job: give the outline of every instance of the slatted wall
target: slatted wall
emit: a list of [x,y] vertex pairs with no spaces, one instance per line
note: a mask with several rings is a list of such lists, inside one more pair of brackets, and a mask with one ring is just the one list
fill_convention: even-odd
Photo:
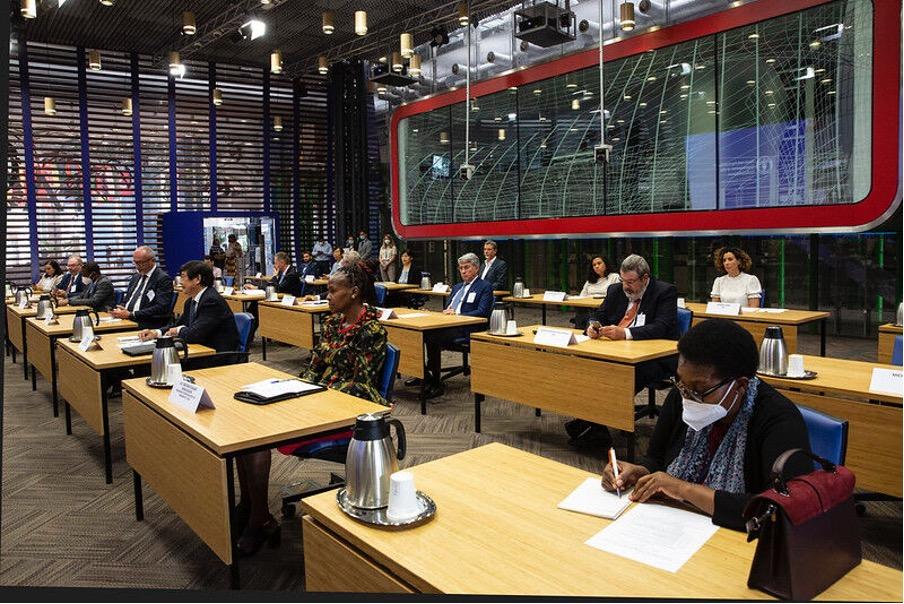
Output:
[[29,224],[25,170],[26,170],[21,88],[20,81],[19,44],[12,44],[10,55],[9,78],[8,154],[6,267],[6,278],[16,283],[24,284],[30,281],[32,272],[31,261]]

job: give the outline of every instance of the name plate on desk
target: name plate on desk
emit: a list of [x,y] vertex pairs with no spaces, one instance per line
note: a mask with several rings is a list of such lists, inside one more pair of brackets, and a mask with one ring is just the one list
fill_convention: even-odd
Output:
[[192,413],[196,413],[200,407],[211,408],[215,407],[204,387],[203,387],[180,378],[174,385],[168,399],[169,402]]
[[27,298],[23,298],[18,304],[18,308],[23,309],[28,307],[29,305],[29,301]]
[[381,314],[380,315],[379,320],[383,320],[392,319],[398,318],[398,315],[394,311],[394,309],[390,308],[378,308]]
[[558,302],[564,302],[566,296],[566,292],[562,291],[545,291],[543,295],[543,301]]
[[576,336],[572,331],[568,330],[557,329],[545,327],[538,328],[533,341],[537,344],[560,346],[564,347],[578,343]]
[[79,348],[82,352],[86,352],[93,348],[101,349],[100,344],[96,341],[92,330],[88,330],[88,331],[83,337],[79,344]]
[[709,314],[714,314],[736,316],[740,314],[740,305],[736,303],[714,302],[708,302],[706,308],[705,312]]
[[305,282],[309,284],[311,284],[315,281],[315,277],[312,275],[306,275],[305,278]]
[[447,293],[449,290],[449,286],[441,282],[436,284],[435,284],[432,289],[433,292],[438,293]]
[[281,301],[281,304],[287,306],[294,306],[296,300],[295,296],[288,295],[284,295],[284,296]]
[[223,290],[223,295],[232,295],[234,292],[234,287],[232,286],[225,286]]
[[873,368],[872,373],[869,391],[879,393],[895,396],[902,396],[904,388],[904,372],[900,369],[895,369]]

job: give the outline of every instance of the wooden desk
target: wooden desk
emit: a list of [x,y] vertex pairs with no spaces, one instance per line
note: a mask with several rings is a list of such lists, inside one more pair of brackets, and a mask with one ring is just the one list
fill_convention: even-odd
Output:
[[329,308],[327,302],[317,305],[299,304],[288,306],[275,302],[260,302],[258,307],[259,319],[259,333],[262,339],[262,356],[265,361],[267,357],[267,338],[307,349],[312,349],[316,341],[317,327],[324,315],[329,314]]
[[[23,360],[24,378],[28,379],[28,365],[27,343],[25,337],[25,322],[27,318],[35,317],[37,313],[36,308],[32,306],[21,308],[14,304],[6,304],[6,313],[7,338],[12,347],[12,360],[15,364],[15,350],[19,350],[22,354]],[[85,306],[65,306],[54,309],[57,315],[74,314],[76,311],[89,308]]]
[[316,279],[311,282],[310,285],[321,286],[319,287],[324,287],[328,286],[329,280],[328,276],[325,278],[323,277]]
[[818,375],[814,380],[792,380],[759,375],[760,378],[774,386],[794,402],[814,408],[849,422],[847,454],[845,465],[855,473],[857,487],[902,497],[902,397],[870,392],[869,387],[873,367],[901,370],[894,366],[848,360],[804,355],[805,369],[816,371]]
[[[419,395],[422,415],[427,413],[426,399],[425,395],[427,386],[426,373],[426,356],[425,347],[431,338],[439,337],[443,331],[469,326],[486,324],[487,320],[482,318],[448,314],[424,309],[414,310],[406,308],[395,308],[394,311],[400,318],[381,321],[386,329],[389,342],[400,349],[399,373],[422,379]],[[430,359],[434,363],[429,369],[435,376],[440,374],[441,358]]]
[[677,342],[673,340],[589,340],[567,347],[561,347],[533,344],[534,332],[538,325],[519,327],[520,337],[503,337],[481,333],[471,335],[471,387],[475,402],[475,431],[480,432],[481,405],[487,395],[541,409],[547,409],[630,432],[628,442],[628,458],[633,460],[635,418],[634,397],[635,370],[639,363],[677,355]]
[[[328,492],[306,498],[302,501],[306,589],[313,592],[432,593],[452,594],[609,597],[618,600],[664,598],[747,600],[773,599],[766,594],[746,587],[756,543],[747,543],[745,534],[722,528],[675,574],[583,545],[586,540],[613,521],[557,509],[557,504],[591,474],[529,453],[494,443],[411,468],[417,487],[436,501],[437,514],[430,522],[411,530],[387,531],[365,525],[346,516],[336,505],[336,493]],[[901,601],[902,572],[865,561],[816,598],[828,600]]]
[[594,310],[598,308],[603,302],[605,297],[596,298],[592,297],[566,299],[562,302],[543,301],[544,292],[540,292],[527,297],[521,297],[517,298],[510,296],[505,297],[501,300],[508,303],[519,304],[530,306],[540,306],[542,315],[541,322],[544,326],[547,324],[547,307],[560,307],[564,306]]
[[250,295],[237,291],[235,293],[222,296],[226,301],[233,313],[246,312],[247,305],[252,302],[263,302],[266,298],[262,295]]
[[235,507],[234,461],[237,456],[256,451],[265,450],[306,437],[352,425],[359,414],[387,412],[385,407],[330,389],[323,392],[262,406],[247,404],[233,399],[233,394],[243,385],[269,378],[293,378],[288,374],[254,362],[239,366],[226,366],[188,372],[207,390],[216,407],[192,414],[168,403],[169,390],[150,389],[141,378],[123,381],[123,397],[126,458],[134,472],[136,519],[143,520],[142,478],[152,487],[231,570],[233,587],[239,587],[238,559],[232,525]]
[[[43,320],[39,320],[33,317],[26,319],[26,332],[25,337],[30,354],[29,361],[32,367],[32,390],[36,390],[36,368],[52,385],[52,402],[53,416],[58,417],[58,401],[56,355],[55,343],[57,339],[71,336],[73,331],[74,314],[63,314],[58,316],[58,325],[46,325]],[[113,321],[108,320],[113,318],[107,313],[100,313],[101,323],[92,327],[96,334],[137,329],[138,325],[134,321],[117,319]]]
[[[431,289],[423,289],[417,288],[408,290],[408,293],[428,296],[439,297],[443,298],[443,307],[446,307],[446,299],[451,293],[451,285],[450,288],[447,292],[436,292]],[[495,298],[501,298],[510,295],[512,291],[506,290],[494,290],[493,294]]]
[[[56,354],[59,392],[65,402],[66,433],[71,435],[71,417],[70,406],[74,408],[90,427],[103,438],[105,466],[105,479],[107,484],[112,483],[112,469],[107,390],[113,382],[112,374],[122,369],[151,365],[152,355],[129,356],[121,352],[116,338],[139,334],[139,330],[130,332],[118,333],[103,336],[99,342],[104,349],[92,349],[85,352],[81,351],[78,343],[73,343],[64,338],[56,341],[57,350]],[[188,349],[189,357],[201,357],[215,354],[215,350],[201,345],[191,344]],[[171,390],[158,390],[168,396]],[[144,382],[143,376],[139,381]]]
[[418,286],[413,284],[402,284],[395,282],[376,282],[375,285],[380,285],[384,287],[389,292],[395,292],[400,291],[413,290],[418,289]]
[[891,364],[893,346],[895,337],[904,334],[904,328],[890,323],[879,327],[878,340],[878,362],[886,364]]
[[767,326],[778,326],[782,328],[783,335],[789,354],[797,352],[798,331],[799,325],[820,321],[820,356],[825,356],[826,334],[826,323],[831,313],[823,311],[814,311],[786,309],[781,313],[758,312],[746,312],[736,316],[706,313],[706,304],[700,303],[686,302],[685,307],[693,312],[693,325],[708,318],[720,318],[734,320],[753,335],[759,348]]

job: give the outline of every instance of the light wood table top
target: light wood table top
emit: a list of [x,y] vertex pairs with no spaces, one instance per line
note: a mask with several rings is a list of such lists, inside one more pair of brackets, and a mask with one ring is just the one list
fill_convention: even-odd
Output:
[[329,280],[330,279],[321,277],[321,278],[316,279],[309,283],[307,284],[311,285],[322,286],[327,286],[329,282]]
[[315,314],[329,313],[329,306],[327,302],[315,305],[313,304],[301,304],[297,300],[295,304],[290,306],[279,302],[263,301],[259,304],[271,307],[291,311]]
[[[722,528],[675,574],[583,545],[586,540],[613,521],[557,509],[557,504],[591,474],[523,451],[494,443],[411,468],[417,487],[436,501],[437,513],[433,520],[419,527],[401,531],[385,531],[356,522],[339,510],[334,491],[303,499],[303,511],[327,529],[419,591],[455,594],[488,594],[662,598],[772,599],[767,594],[747,588],[747,579],[756,543],[747,543],[745,534]],[[865,561],[817,599],[901,601],[902,572]]]
[[[634,364],[677,354],[677,341],[661,339],[639,340],[610,340],[606,338],[592,339],[566,347],[552,346],[533,343],[534,331],[545,326],[537,324],[519,327],[520,337],[497,336],[484,332],[471,334],[471,339],[509,345],[516,347],[534,349],[542,349],[549,352],[572,355],[602,360]],[[582,334],[580,330],[555,327],[554,329],[571,332],[577,335]]]
[[[138,335],[141,330],[134,330],[107,334],[98,341],[102,348],[93,348],[83,352],[79,347],[80,343],[72,342],[65,338],[57,339],[57,345],[65,349],[94,369],[99,371],[119,367],[127,367],[151,363],[152,354],[148,354],[133,356],[125,354],[120,350],[118,338]],[[214,349],[198,344],[188,344],[188,357],[202,357],[212,355],[216,353]]]
[[520,304],[539,306],[565,306],[595,309],[599,307],[605,300],[605,296],[597,298],[593,297],[584,297],[580,298],[568,297],[562,302],[546,301],[543,300],[544,292],[535,293],[528,297],[518,297],[508,296],[503,298],[502,301]]
[[387,412],[388,408],[332,389],[267,405],[253,405],[236,400],[232,397],[242,386],[269,378],[290,379],[297,377],[257,363],[246,363],[185,372],[196,379],[196,383],[207,390],[217,408],[190,413],[167,402],[170,391],[152,388],[142,379],[125,380],[122,387],[219,455],[345,427],[351,425],[359,414]]
[[[422,289],[418,288],[409,290],[409,293],[441,297],[446,297],[451,295],[451,286],[449,286],[449,290],[445,292],[437,292],[430,289]],[[492,294],[496,297],[502,297],[511,295],[511,291],[507,290],[494,290]]]
[[393,309],[399,318],[380,321],[388,326],[394,326],[417,331],[421,331],[486,324],[487,319],[462,315],[456,315],[422,309],[415,310],[408,308],[401,307]]
[[[64,336],[72,333],[75,314],[65,314],[57,317],[58,324],[54,325],[46,325],[43,319],[39,319],[32,317],[27,319],[27,322],[32,325],[43,334],[49,337],[55,337]],[[108,313],[99,313],[100,321],[100,325],[94,325],[93,314],[92,317],[92,324],[93,330],[97,333],[101,333],[107,331],[118,331],[133,329],[137,329],[138,325],[136,322],[125,319],[115,319]]]
[[757,374],[761,379],[775,386],[797,389],[803,392],[824,392],[872,399],[902,405],[902,397],[869,391],[873,367],[901,371],[900,366],[808,355],[804,355],[804,369],[818,372],[816,378],[809,380],[798,380]]
[[743,312],[739,315],[730,315],[707,313],[705,303],[686,302],[685,307],[694,312],[694,318],[724,318],[739,321],[746,321],[779,325],[799,325],[828,318],[832,314],[825,311],[817,311],[786,309],[779,313],[759,311]]
[[[7,304],[8,310],[17,316],[21,318],[35,317],[37,314],[37,310],[34,306],[27,308],[20,308],[14,304]],[[67,306],[55,307],[54,312],[58,315],[73,314],[80,310],[92,310],[87,306]]]
[[374,284],[376,285],[380,285],[386,288],[389,292],[398,291],[411,290],[418,289],[418,286],[413,284],[403,284],[395,282],[381,282],[379,281]]
[[888,323],[880,326],[878,331],[881,333],[900,334],[904,333],[904,327],[896,325],[892,323]]

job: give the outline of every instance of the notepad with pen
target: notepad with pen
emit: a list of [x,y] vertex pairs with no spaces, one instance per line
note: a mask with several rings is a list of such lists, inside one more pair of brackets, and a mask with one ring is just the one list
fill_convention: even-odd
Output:
[[280,401],[299,397],[318,392],[324,391],[326,387],[294,378],[284,379],[272,378],[243,386],[241,390],[234,394],[234,398],[243,402],[260,405],[268,404]]

